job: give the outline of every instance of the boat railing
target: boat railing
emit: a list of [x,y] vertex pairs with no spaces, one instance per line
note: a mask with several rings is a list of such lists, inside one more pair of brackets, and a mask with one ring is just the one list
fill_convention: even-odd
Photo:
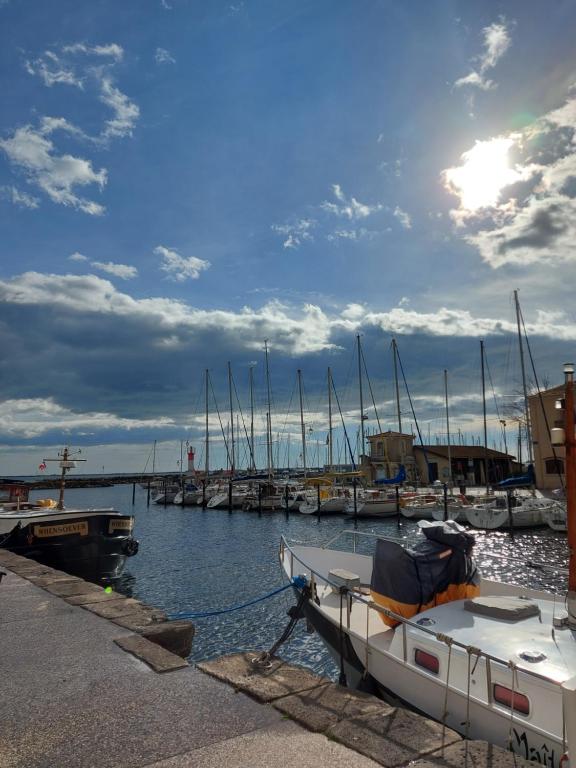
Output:
[[[486,669],[488,700],[492,705],[491,676],[491,664],[495,663],[508,668],[513,672],[520,671],[524,674],[547,683],[551,683],[561,689],[563,684],[526,667],[520,667],[510,659],[507,660],[472,646],[462,643],[448,635],[436,632],[382,606],[358,592],[349,590],[317,571],[295,554],[283,535],[280,546],[280,559],[282,563],[286,549],[290,554],[290,578],[292,579],[297,575],[294,571],[294,561],[300,563],[310,574],[310,585],[314,593],[318,580],[330,586],[342,595],[347,594],[346,607],[347,628],[350,629],[351,602],[360,603],[366,606],[369,620],[369,611],[373,610],[402,626],[403,662],[408,663],[407,650],[407,628],[411,628],[445,643],[449,647],[456,647],[477,658],[483,658],[486,663]],[[366,642],[369,647],[369,640],[367,635]],[[368,619],[366,626],[370,625]]]
[[[492,552],[482,552],[482,558],[487,557],[508,562],[509,563],[516,564],[550,573],[562,575],[568,575],[568,568],[559,564],[551,564],[543,562],[535,561],[529,558],[525,559]],[[357,537],[387,540],[401,543],[406,546],[406,538],[387,535],[386,536],[371,532],[360,531],[349,529],[342,529],[320,546],[321,549],[327,549],[342,537],[346,535],[353,537],[352,545],[354,554],[357,550]]]

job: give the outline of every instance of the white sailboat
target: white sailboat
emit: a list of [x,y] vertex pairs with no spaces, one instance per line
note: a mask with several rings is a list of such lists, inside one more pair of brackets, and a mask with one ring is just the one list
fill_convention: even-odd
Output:
[[[379,688],[468,737],[485,740],[553,768],[568,766],[568,753],[576,754],[576,441],[574,433],[574,399],[573,366],[566,366],[566,466],[570,555],[567,596],[556,595],[495,580],[478,579],[471,557],[470,536],[454,522],[424,524],[427,545],[407,553],[398,543],[354,530],[342,532],[321,547],[280,541],[280,561],[287,577],[293,580],[295,590],[303,596],[303,613],[320,635],[341,669],[341,682],[356,686],[369,677]],[[378,540],[374,556],[358,553],[358,543],[369,535]],[[350,548],[344,551],[335,541],[344,535],[354,537]]]
[[511,497],[511,510],[508,510],[508,502],[506,496],[497,496],[494,501],[485,504],[471,505],[464,510],[465,517],[468,523],[476,528],[491,530],[506,527],[510,525],[514,528],[522,529],[539,527],[546,524],[545,515],[553,503],[547,499],[531,497]]

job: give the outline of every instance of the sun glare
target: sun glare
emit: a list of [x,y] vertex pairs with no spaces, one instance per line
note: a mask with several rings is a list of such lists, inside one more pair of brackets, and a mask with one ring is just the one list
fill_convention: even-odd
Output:
[[496,138],[486,141],[476,141],[475,146],[462,155],[463,164],[458,167],[447,169],[444,174],[448,186],[452,192],[460,197],[462,207],[472,211],[485,207],[495,206],[498,202],[501,192],[503,188],[524,178],[523,173],[510,167],[508,153],[514,142],[512,138]]

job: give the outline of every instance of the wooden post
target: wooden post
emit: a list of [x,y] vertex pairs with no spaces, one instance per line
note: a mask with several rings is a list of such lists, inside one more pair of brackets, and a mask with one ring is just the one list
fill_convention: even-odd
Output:
[[132,487],[132,505],[136,504],[135,503],[135,494],[136,484],[137,483],[133,482]]
[[448,519],[448,488],[446,483],[444,483],[443,486],[443,504],[444,508],[443,513],[443,519],[445,523]]

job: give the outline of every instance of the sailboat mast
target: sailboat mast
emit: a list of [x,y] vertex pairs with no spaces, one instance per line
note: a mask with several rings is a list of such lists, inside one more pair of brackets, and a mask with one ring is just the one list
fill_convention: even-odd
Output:
[[269,365],[268,346],[268,340],[265,340],[265,359],[267,390],[267,404],[268,408],[267,415],[267,454],[268,474],[270,478],[273,474],[273,469],[272,432],[271,407],[271,391]]
[[397,411],[398,429],[399,433],[402,433],[402,426],[400,404],[399,383],[398,379],[397,360],[397,346],[396,341],[393,337],[392,341],[393,357],[394,371],[395,387],[396,401]]
[[362,377],[361,350],[360,333],[357,336],[358,371],[359,379],[359,391],[360,411],[361,441],[360,448],[358,452],[358,463],[361,464],[363,454],[365,449],[365,437],[364,414],[363,398]]
[[152,470],[152,474],[155,475],[156,467],[156,451],[157,441],[155,440],[154,439],[153,448]]
[[328,414],[329,422],[328,445],[329,449],[328,454],[328,466],[329,470],[332,470],[333,464],[333,437],[332,414],[332,381],[331,368],[328,366]]
[[255,450],[254,441],[254,408],[253,385],[253,367],[249,367],[249,372],[250,405],[250,412],[251,416],[250,421],[250,467],[252,471],[255,471],[255,457],[254,448]]
[[303,408],[302,378],[302,373],[300,368],[297,372],[298,377],[300,412],[301,431],[302,447],[302,457],[304,476],[305,478],[307,473],[306,452],[306,435]]
[[531,433],[531,429],[528,399],[526,376],[524,358],[524,354],[522,338],[520,322],[520,308],[518,296],[518,291],[514,289],[514,299],[515,303],[517,327],[521,367],[523,391],[526,428],[526,439],[529,463],[533,463],[533,451]]
[[488,456],[487,433],[486,399],[485,392],[485,379],[484,362],[485,358],[484,349],[484,341],[480,339],[481,361],[482,394],[483,412],[484,447],[484,457],[485,479],[487,493],[489,489],[488,470]]
[[230,468],[231,472],[231,476],[233,476],[235,471],[235,449],[234,426],[233,401],[232,392],[232,382],[231,363],[228,361],[228,374],[229,396],[230,422],[231,453],[230,461],[231,465]]
[[205,480],[208,481],[209,471],[209,411],[208,413],[209,405],[209,372],[206,368],[205,375]]
[[448,376],[447,371],[445,368],[444,373],[445,400],[446,416],[447,439],[448,455],[449,481],[452,485],[453,476],[452,474],[451,453],[451,443],[450,432],[449,415],[448,392]]

